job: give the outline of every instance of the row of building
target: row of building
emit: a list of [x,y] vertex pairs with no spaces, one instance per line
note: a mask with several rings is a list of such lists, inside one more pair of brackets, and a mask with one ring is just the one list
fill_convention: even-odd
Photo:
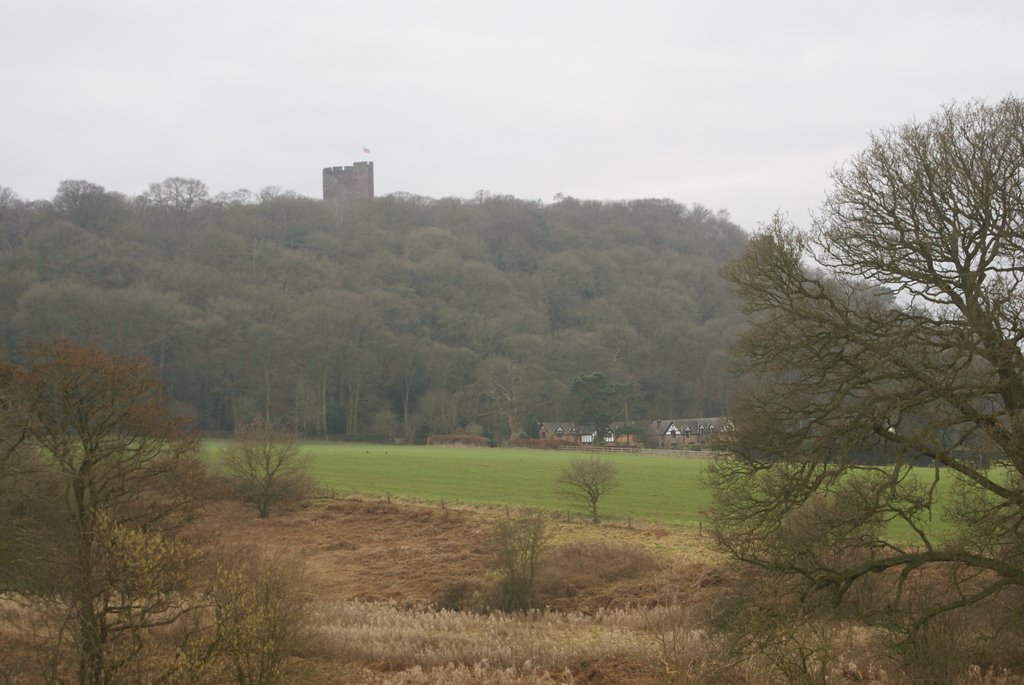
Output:
[[723,434],[733,430],[733,423],[725,417],[704,417],[706,418],[656,420],[645,424],[618,422],[610,424],[603,437],[599,439],[596,427],[572,422],[541,422],[539,432],[540,438],[561,440],[569,444],[590,445],[602,442],[607,445],[628,446],[654,446],[665,449],[676,449],[694,445],[707,445],[720,440]]

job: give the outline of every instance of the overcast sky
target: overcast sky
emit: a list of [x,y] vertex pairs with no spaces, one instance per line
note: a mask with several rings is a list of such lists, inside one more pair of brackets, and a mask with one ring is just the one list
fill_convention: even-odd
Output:
[[748,230],[781,208],[801,224],[825,194],[830,170],[865,145],[870,132],[931,115],[947,102],[1024,95],[1024,2],[1016,1],[702,2],[659,0],[515,0],[362,0],[227,0],[0,0],[0,182],[27,199],[51,199],[60,180],[78,177],[133,196],[168,176],[198,177],[215,193],[274,186],[319,198],[322,167],[373,160],[377,195],[400,191],[436,197],[469,197],[479,190],[550,202],[556,193],[591,199],[664,197],[726,211]]

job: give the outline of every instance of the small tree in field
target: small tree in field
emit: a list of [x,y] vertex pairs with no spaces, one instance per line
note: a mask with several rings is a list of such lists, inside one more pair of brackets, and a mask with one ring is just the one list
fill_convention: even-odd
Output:
[[570,500],[581,503],[590,510],[593,522],[599,522],[598,503],[608,492],[619,486],[618,470],[615,464],[595,458],[573,460],[564,468],[555,482],[556,492]]
[[311,488],[308,473],[309,457],[301,451],[297,434],[277,428],[267,421],[258,420],[236,432],[235,442],[224,451],[223,464],[226,471],[237,480],[243,497],[256,507],[260,518],[268,517],[272,506],[280,502],[298,499]]

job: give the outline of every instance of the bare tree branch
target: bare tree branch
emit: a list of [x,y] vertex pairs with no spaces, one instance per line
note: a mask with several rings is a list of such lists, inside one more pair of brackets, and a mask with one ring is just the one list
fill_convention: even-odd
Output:
[[[955,598],[939,606],[965,607],[1011,586],[1024,586],[1024,353],[1024,142],[1024,101],[1010,98],[993,105],[976,102],[948,107],[934,117],[873,135],[866,149],[833,173],[834,187],[810,231],[801,231],[780,214],[751,241],[744,255],[726,268],[725,275],[737,286],[753,323],[737,347],[739,367],[756,379],[736,404],[736,459],[715,463],[708,475],[717,492],[712,517],[717,540],[739,559],[805,577],[815,588],[836,587],[840,596],[866,576],[900,571],[901,584],[934,566],[958,567],[945,589]],[[939,476],[958,494],[947,515],[956,532],[936,538],[932,524]],[[906,523],[917,542],[894,535],[893,520]],[[929,463],[936,469],[930,482],[910,467]]]

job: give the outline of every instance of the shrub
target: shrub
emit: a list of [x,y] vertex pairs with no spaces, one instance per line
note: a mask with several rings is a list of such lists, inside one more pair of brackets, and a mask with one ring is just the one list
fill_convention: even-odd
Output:
[[492,604],[500,610],[525,612],[535,606],[535,593],[534,586],[542,552],[547,540],[546,521],[541,513],[530,512],[502,520],[495,527],[493,544],[496,568],[499,578]]
[[433,599],[432,605],[439,610],[462,611],[478,611],[484,609],[484,596],[487,589],[479,583],[467,580],[459,580],[451,583],[444,587]]
[[251,551],[234,555],[217,569],[216,577],[210,596],[215,609],[217,644],[230,660],[239,685],[274,685],[284,679],[288,657],[306,640],[308,633],[307,610],[301,594],[304,587],[303,569],[297,569],[294,559]]
[[476,435],[460,434],[440,434],[430,436],[427,440],[428,445],[464,446],[481,447],[488,447],[492,444],[488,438]]
[[574,542],[554,547],[545,554],[537,577],[537,592],[541,598],[547,600],[575,596],[584,590],[598,587],[621,580],[637,578],[658,567],[658,562],[653,553],[639,546],[598,542]]
[[715,596],[706,592],[706,587],[713,581],[707,568],[689,574],[681,585],[672,584],[661,589],[656,605],[642,610],[643,629],[653,640],[655,658],[663,670],[666,683],[753,682],[765,681],[769,678],[744,678],[738,673],[730,673],[728,661],[722,651],[722,639],[706,628],[706,619],[715,602]]

